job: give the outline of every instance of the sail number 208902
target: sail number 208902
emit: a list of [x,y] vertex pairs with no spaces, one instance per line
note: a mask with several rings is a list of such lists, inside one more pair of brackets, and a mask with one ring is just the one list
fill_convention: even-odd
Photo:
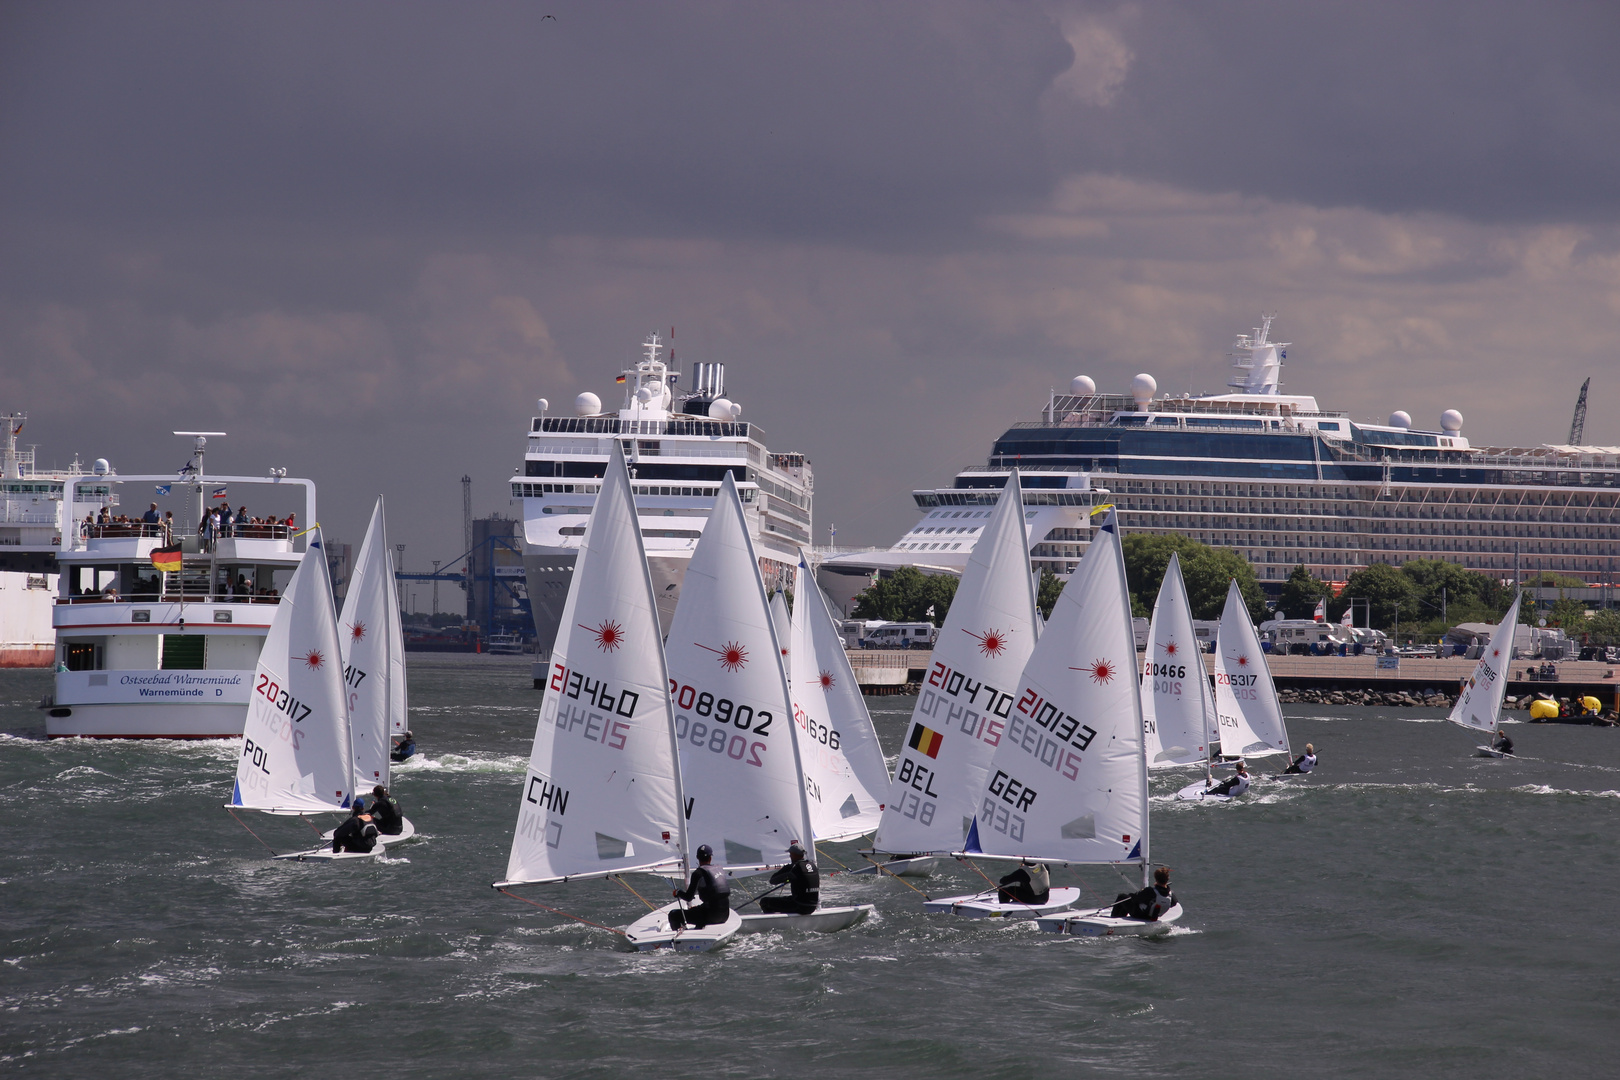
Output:
[[769,736],[773,714],[679,683],[672,679],[670,683],[670,696],[676,707],[675,719],[676,735],[679,741],[720,754],[756,767],[764,767],[762,756],[768,748],[768,744],[755,740],[759,736]]

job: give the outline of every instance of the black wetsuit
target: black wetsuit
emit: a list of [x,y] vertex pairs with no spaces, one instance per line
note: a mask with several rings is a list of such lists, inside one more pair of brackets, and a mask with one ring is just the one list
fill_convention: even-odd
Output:
[[391,760],[395,762],[402,762],[413,756],[416,752],[416,744],[414,739],[407,739],[396,746],[391,753]]
[[1243,774],[1236,774],[1209,789],[1209,794],[1234,797],[1243,794],[1249,789],[1250,779]]
[[358,815],[354,815],[342,823],[333,833],[332,848],[333,853],[349,852],[367,853],[373,850],[377,843],[378,829],[373,822],[364,820]]
[[390,795],[374,798],[370,812],[381,834],[393,836],[399,835],[403,829],[403,818],[397,799]]
[[999,900],[1003,903],[1044,904],[1049,898],[1049,888],[1037,890],[1027,867],[1021,865],[1008,874],[999,879]]
[[1504,754],[1513,754],[1513,742],[1505,734],[1499,733],[1492,745],[1492,749]]
[[1177,903],[1173,892],[1156,884],[1133,894],[1121,894],[1110,913],[1112,917],[1137,919],[1144,921],[1156,921]]
[[801,859],[786,866],[773,873],[769,880],[773,884],[790,883],[790,896],[763,896],[758,902],[761,912],[811,915],[819,906],[819,871],[816,865],[807,859]]
[[678,908],[670,912],[671,929],[680,929],[684,926],[699,929],[726,921],[730,914],[729,896],[730,888],[729,877],[723,869],[716,870],[706,864],[693,869],[688,887],[676,893],[679,899],[690,902],[696,897],[700,903],[683,911]]

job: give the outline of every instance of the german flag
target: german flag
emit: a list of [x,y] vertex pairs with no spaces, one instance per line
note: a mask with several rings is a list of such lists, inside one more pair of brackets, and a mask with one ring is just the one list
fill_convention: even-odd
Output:
[[159,571],[168,572],[179,572],[182,568],[182,550],[179,543],[168,547],[157,548],[152,551],[151,556],[154,567]]
[[628,378],[622,374],[617,376],[615,380],[616,384],[625,384]]
[[931,758],[937,758],[942,741],[942,734],[920,724],[916,724],[908,741],[909,747],[922,753]]

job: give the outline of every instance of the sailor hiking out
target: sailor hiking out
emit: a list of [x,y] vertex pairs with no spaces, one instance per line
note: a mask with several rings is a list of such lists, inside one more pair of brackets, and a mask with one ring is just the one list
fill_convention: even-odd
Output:
[[698,929],[725,922],[730,916],[730,886],[729,877],[725,870],[711,867],[712,849],[705,843],[697,849],[698,867],[693,869],[687,889],[671,891],[673,896],[689,903],[695,898],[700,902],[694,907],[672,910],[669,915],[671,929],[678,930],[688,927]]
[[1043,864],[1024,859],[1012,872],[999,879],[998,901],[1002,903],[1045,904],[1050,897],[1050,878],[1048,868]]
[[351,809],[351,815],[334,832],[332,838],[332,853],[370,853],[378,843],[379,830],[371,815],[365,813],[364,800],[356,796]]
[[1170,869],[1162,866],[1154,870],[1154,884],[1134,894],[1119,894],[1110,917],[1135,919],[1151,922],[1156,921],[1178,903],[1170,887]]
[[1297,757],[1285,771],[1286,774],[1308,774],[1317,766],[1317,756],[1314,751],[1313,744],[1307,743],[1303,754]]
[[788,847],[790,863],[773,873],[769,880],[774,885],[789,884],[790,896],[762,896],[758,902],[761,911],[768,914],[810,915],[819,908],[819,871],[815,863],[808,860],[806,850],[797,840]]

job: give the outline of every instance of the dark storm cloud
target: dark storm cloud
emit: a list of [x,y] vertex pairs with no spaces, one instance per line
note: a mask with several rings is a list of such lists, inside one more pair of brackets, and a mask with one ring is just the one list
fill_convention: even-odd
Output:
[[1620,170],[1620,8],[1612,3],[1434,2],[1215,2],[1188,0],[1095,10],[1091,23],[1071,14],[1071,37],[1116,42],[1131,53],[1129,68],[1107,107],[1067,107],[1054,125],[1053,154],[1068,169],[1114,171],[1207,191],[1235,191],[1321,205],[1357,205],[1388,211],[1428,210],[1492,220],[1614,219],[1614,180]]
[[930,218],[963,219],[1014,198],[1039,197],[1051,184],[1035,102],[1071,55],[1052,21],[1038,8],[951,4],[274,4],[10,6],[0,60],[0,132],[16,148],[0,171],[7,200],[56,217],[138,220],[289,219],[351,228],[358,224],[505,228],[539,232],[665,230],[840,235],[911,230]]

